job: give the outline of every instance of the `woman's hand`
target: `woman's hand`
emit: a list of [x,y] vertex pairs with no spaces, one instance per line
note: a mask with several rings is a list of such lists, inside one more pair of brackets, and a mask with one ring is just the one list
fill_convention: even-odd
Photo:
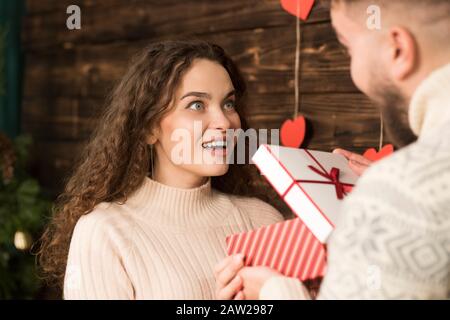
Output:
[[242,278],[237,274],[244,266],[244,254],[236,254],[238,255],[229,256],[220,262],[215,268],[214,273],[216,280],[216,295],[217,299],[222,300],[244,300],[244,295],[242,291],[241,292],[243,281],[242,283]]
[[367,159],[363,156],[343,149],[338,148],[334,150],[333,149],[333,153],[340,154],[344,156],[348,161],[349,159],[349,167],[359,176],[361,176],[366,169],[372,164],[372,161]]
[[262,287],[267,280],[272,277],[279,276],[283,275],[277,271],[267,267],[244,267],[239,271],[238,276],[241,277],[243,284],[243,294],[246,300],[255,300],[259,299],[259,294]]

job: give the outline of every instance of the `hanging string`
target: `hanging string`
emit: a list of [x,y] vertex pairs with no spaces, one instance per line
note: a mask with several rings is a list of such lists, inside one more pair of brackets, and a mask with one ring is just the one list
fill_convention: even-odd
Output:
[[383,116],[381,110],[380,111],[380,130],[379,147],[379,151],[381,150],[383,146],[384,132],[384,127]]
[[300,92],[299,94],[300,86],[300,46],[301,42],[300,23],[300,18],[298,18],[300,15],[300,10],[299,1],[296,1],[296,9],[297,13],[296,22],[296,40],[295,63],[295,86],[294,84],[295,90],[294,113],[294,119],[297,118],[299,109],[300,109]]
[[[296,39],[295,62],[295,71],[294,69],[295,77],[295,83],[294,88],[295,92],[294,109],[294,119],[297,118],[300,107],[300,59],[301,43],[300,20],[298,17],[300,14],[300,10],[299,1],[297,1],[296,8],[297,13],[296,22]],[[381,150],[383,146],[384,134],[384,125],[382,113],[380,110],[380,129],[379,146],[379,150]]]

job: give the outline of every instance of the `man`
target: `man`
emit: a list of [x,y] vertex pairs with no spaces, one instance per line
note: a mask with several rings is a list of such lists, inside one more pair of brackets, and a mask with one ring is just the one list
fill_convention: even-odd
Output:
[[[351,57],[351,75],[357,87],[380,106],[391,139],[400,150],[393,155],[369,167],[360,178],[357,185],[344,202],[339,221],[328,243],[328,271],[322,283],[318,299],[450,299],[450,40],[450,0],[331,0],[332,24],[340,41]],[[309,293],[297,279],[284,277],[275,271],[264,267],[243,267],[242,255],[225,259],[216,267],[217,293],[219,298],[232,297],[236,299],[309,299]],[[381,10],[381,29],[370,28],[367,23],[369,6],[375,5]],[[358,157],[344,151],[338,151],[353,159]]]

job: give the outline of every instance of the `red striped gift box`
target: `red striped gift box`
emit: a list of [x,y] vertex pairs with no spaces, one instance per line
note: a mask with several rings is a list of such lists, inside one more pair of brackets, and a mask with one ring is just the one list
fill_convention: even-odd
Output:
[[246,266],[266,266],[277,270],[288,277],[296,277],[303,281],[321,277],[325,274],[326,264],[326,242],[334,227],[334,223],[338,215],[342,200],[356,181],[357,177],[349,167],[346,159],[340,155],[325,152],[268,145],[262,145],[252,158],[254,163],[273,187],[298,217],[294,219],[228,237],[228,254],[242,253],[246,255]]
[[324,245],[320,242],[316,238],[299,218],[290,220],[267,226],[244,233],[236,234],[227,237],[228,255],[242,253],[246,255],[245,266],[265,266],[276,270],[289,277],[296,277],[302,281],[321,277],[325,274],[326,262],[326,250]]

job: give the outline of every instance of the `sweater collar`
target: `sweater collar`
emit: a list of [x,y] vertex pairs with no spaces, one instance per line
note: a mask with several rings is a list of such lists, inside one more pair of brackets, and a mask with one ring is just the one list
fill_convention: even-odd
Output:
[[134,211],[138,211],[143,216],[150,219],[153,222],[157,222],[161,225],[180,226],[210,226],[215,221],[220,223],[230,210],[230,203],[224,195],[216,191],[211,188],[211,179],[199,187],[187,189],[172,187],[158,182],[148,177],[145,177],[141,187],[132,194],[126,202],[127,206]]
[[450,121],[450,98],[449,94],[450,90],[450,64],[448,64],[431,73],[419,86],[412,97],[409,109],[409,120],[411,129],[420,139],[432,132],[440,129]]

